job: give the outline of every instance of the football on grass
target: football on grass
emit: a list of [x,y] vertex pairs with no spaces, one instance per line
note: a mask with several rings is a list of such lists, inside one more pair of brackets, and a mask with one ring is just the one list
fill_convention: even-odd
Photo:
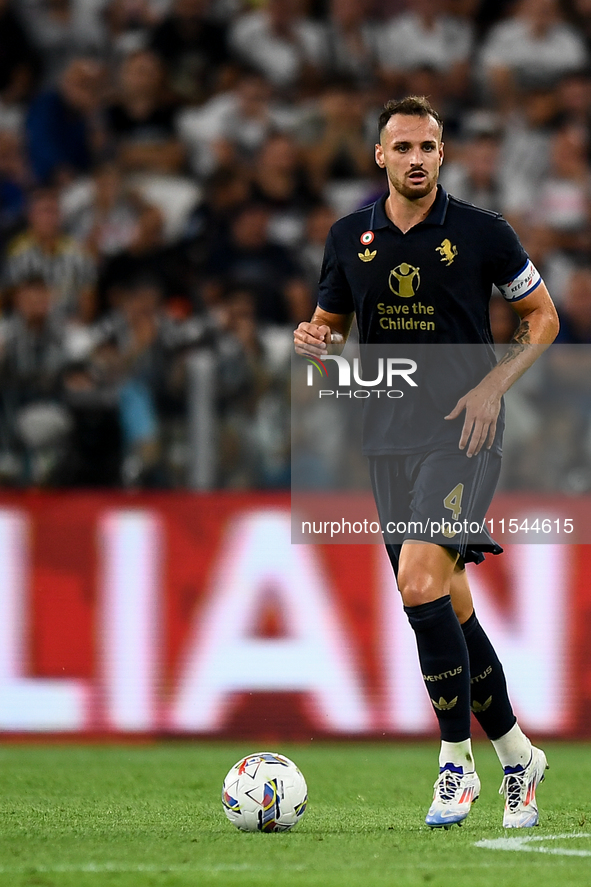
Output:
[[233,766],[225,778],[222,790],[222,802],[227,818],[240,830],[251,832],[276,832],[289,830],[302,819],[307,803],[307,787],[303,775],[293,762],[281,754],[270,752],[261,752],[245,756]]

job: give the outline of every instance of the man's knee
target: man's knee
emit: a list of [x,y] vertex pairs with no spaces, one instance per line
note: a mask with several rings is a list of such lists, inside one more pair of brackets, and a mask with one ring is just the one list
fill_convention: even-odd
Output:
[[412,570],[403,569],[399,572],[398,581],[398,586],[405,607],[413,607],[436,600],[448,593],[437,577],[427,570],[416,568]]
[[401,554],[398,576],[398,585],[405,607],[417,606],[434,601],[450,593],[451,577],[453,573],[457,555],[442,547],[435,545],[410,541],[403,546]]

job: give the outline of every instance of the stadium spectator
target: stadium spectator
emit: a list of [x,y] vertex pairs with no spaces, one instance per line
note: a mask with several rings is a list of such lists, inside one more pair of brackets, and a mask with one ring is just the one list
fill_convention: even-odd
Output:
[[120,61],[130,54],[147,47],[149,42],[151,30],[159,23],[159,17],[149,0],[107,0],[104,10],[104,18],[108,36],[108,42],[114,59]]
[[323,68],[329,77],[349,77],[361,88],[375,84],[378,65],[378,39],[379,29],[377,23],[371,19],[372,4],[369,0],[330,0],[328,20],[326,26]]
[[564,344],[591,344],[591,268],[587,266],[574,270],[569,279],[568,284],[565,288],[562,302],[559,308],[560,324],[560,330],[556,342]]
[[242,288],[230,289],[225,293],[216,313],[221,333],[218,346],[218,354],[221,425],[220,430],[220,478],[224,486],[237,488],[289,486],[289,452],[290,436],[286,392],[290,345],[286,336],[282,359],[273,358],[273,351],[277,344],[278,334],[275,329],[268,338],[257,320],[256,296],[252,291]]
[[286,134],[276,134],[270,136],[260,149],[254,165],[250,194],[250,199],[254,202],[267,207],[271,213],[268,231],[270,239],[292,247],[301,237],[306,211],[318,201],[318,195],[313,187],[308,171],[301,160],[301,154],[294,140]]
[[155,28],[151,36],[150,47],[161,59],[166,67],[169,84],[178,100],[192,104],[200,101],[216,88],[222,78],[222,70],[230,59],[226,44],[226,27],[208,16],[209,0],[173,0],[171,11]]
[[174,312],[181,319],[191,314],[193,302],[198,305],[200,301],[196,292],[197,282],[196,276],[203,266],[203,260],[199,254],[200,244],[195,244],[195,251],[192,237],[185,241],[168,243],[165,239],[163,215],[159,208],[139,200],[136,206],[136,217],[131,238],[126,248],[105,257],[100,267],[98,291],[99,299],[99,308],[101,312],[117,306],[121,291],[127,288],[139,277],[147,276],[157,284],[165,298],[167,311]]
[[121,293],[125,290],[141,275],[148,275],[162,287],[166,288],[168,267],[166,262],[168,251],[163,239],[163,218],[161,212],[155,206],[146,206],[136,220],[133,235],[126,247],[110,256],[102,263],[99,279],[100,310],[117,307]]
[[486,86],[499,106],[507,108],[515,107],[523,89],[552,87],[563,74],[583,67],[588,59],[584,41],[574,28],[565,21],[558,0],[520,0],[511,16],[495,25],[489,33],[482,48],[479,61],[480,70]]
[[229,168],[221,167],[205,183],[203,199],[194,210],[188,220],[180,248],[193,266],[196,273],[203,267],[212,248],[229,237],[230,224],[236,211],[246,203],[249,194],[250,180],[237,168]]
[[272,132],[286,129],[290,124],[293,113],[286,114],[283,108],[272,102],[272,90],[268,81],[259,72],[245,71],[233,89],[214,96],[198,108],[187,108],[181,111],[177,118],[178,132],[189,150],[192,168],[197,175],[206,176],[218,168],[236,164],[249,165],[265,140]]
[[463,200],[496,212],[501,212],[502,198],[499,171],[500,139],[496,133],[483,133],[467,141],[461,146],[455,160],[444,164],[442,170],[441,181],[448,192]]
[[365,108],[363,98],[346,80],[325,88],[318,99],[318,138],[308,147],[307,158],[312,178],[318,190],[322,189],[329,179],[340,180],[363,178],[371,174],[375,168],[370,142],[365,131]]
[[563,7],[565,11],[567,18],[571,23],[580,35],[584,37],[588,50],[591,51],[591,4],[590,0],[564,0]]
[[28,210],[28,227],[8,243],[5,260],[5,282],[12,287],[33,276],[41,276],[52,291],[52,304],[60,317],[86,323],[93,319],[95,308],[96,269],[92,257],[71,238],[63,232],[58,192],[54,189],[45,188],[34,191],[30,196]]
[[66,68],[57,87],[41,93],[31,103],[27,117],[26,124],[29,159],[34,174],[39,184],[67,184],[78,175],[91,171],[94,154],[104,147],[104,133],[98,116],[104,88],[104,70],[101,64],[89,58],[76,58]]
[[257,318],[262,323],[285,324],[298,317],[306,317],[310,310],[311,295],[304,281],[302,273],[286,248],[268,239],[269,210],[265,206],[249,203],[237,211],[231,222],[229,237],[213,245],[205,270],[211,282],[217,287],[218,298],[227,286],[246,288],[255,293]]
[[463,96],[468,85],[470,57],[474,46],[474,27],[468,16],[451,16],[438,0],[407,0],[407,11],[393,17],[380,32],[380,61],[385,82],[393,91],[400,90],[413,93],[416,89],[412,77],[417,70],[426,67],[437,71],[444,96]]
[[33,44],[15,11],[13,3],[9,0],[0,0],[0,102],[4,105],[11,105],[22,102],[29,96],[39,73],[40,60]]
[[501,146],[500,175],[502,194],[502,211],[511,221],[528,216],[549,167],[553,123],[556,113],[556,97],[554,91],[549,89],[537,89],[526,92],[521,106],[510,113],[506,118]]
[[12,287],[9,315],[2,321],[1,352],[3,363],[3,380],[9,381],[20,380],[22,384],[20,393],[26,402],[40,394],[51,394],[55,392],[60,370],[65,362],[64,327],[56,314],[52,312],[52,292],[43,277],[31,274]]
[[23,224],[26,205],[26,190],[30,183],[30,178],[24,152],[23,140],[19,131],[10,130],[0,130],[0,248],[3,252],[7,240],[16,233],[17,227]]
[[586,128],[587,130],[591,130],[591,75],[586,71],[576,71],[564,76],[560,81],[556,89],[557,123],[563,125],[568,123]]
[[303,15],[304,3],[300,0],[269,0],[264,9],[242,13],[231,25],[229,36],[230,45],[241,59],[263,73],[274,86],[285,89],[300,84],[312,85],[318,82],[323,58],[323,30],[320,24]]
[[458,4],[463,12],[463,7],[468,6],[468,13],[474,20],[479,40],[489,31],[491,27],[508,14],[511,8],[515,4],[515,0],[480,0],[474,3],[474,0],[450,0],[450,5],[453,10]]
[[182,363],[187,349],[199,344],[208,333],[207,325],[190,321],[179,323],[168,316],[163,307],[163,293],[158,281],[147,277],[139,277],[121,290],[117,307],[95,328],[95,349],[92,362],[101,384],[115,391],[124,447],[126,455],[122,470],[124,483],[129,486],[168,486],[162,450],[162,426],[165,416],[182,407],[181,393],[185,380]]
[[566,286],[572,272],[582,257],[575,248],[559,249],[557,233],[544,224],[520,225],[520,233],[523,245],[531,259],[542,275],[549,289],[553,294],[553,300],[558,307],[561,303]]
[[84,55],[98,57],[104,45],[104,34],[98,26],[97,17],[92,14],[92,5],[85,0],[27,0],[19,2],[21,16],[42,59],[43,76],[42,81],[44,89],[56,88],[63,74],[74,58]]
[[552,137],[550,153],[550,166],[533,207],[533,216],[538,223],[546,225],[554,230],[567,248],[573,245],[574,235],[584,233],[591,217],[591,173],[588,165],[589,133],[581,127],[567,124],[559,129]]
[[68,214],[66,222],[69,233],[98,260],[123,252],[130,247],[136,235],[140,218],[144,212],[149,212],[149,207],[136,191],[126,186],[118,166],[112,162],[105,162],[96,166],[90,187],[86,189],[83,202]]
[[16,459],[14,480],[20,482],[49,483],[59,470],[59,464],[65,455],[65,443],[72,428],[71,416],[62,402],[62,373],[68,361],[67,334],[64,325],[52,310],[52,292],[43,278],[32,274],[12,287],[11,312],[0,324],[0,374],[2,381],[0,400],[3,416],[3,449],[12,453]]
[[336,215],[331,207],[326,204],[322,203],[312,208],[308,214],[306,221],[304,235],[297,250],[297,257],[311,292],[314,293],[319,281],[326,240],[331,226],[336,220]]
[[142,50],[129,55],[122,63],[119,73],[117,99],[107,110],[108,127],[116,145],[118,160],[124,170],[134,172],[175,173],[181,170],[185,160],[185,150],[175,133],[174,106],[166,94],[162,61],[154,53]]

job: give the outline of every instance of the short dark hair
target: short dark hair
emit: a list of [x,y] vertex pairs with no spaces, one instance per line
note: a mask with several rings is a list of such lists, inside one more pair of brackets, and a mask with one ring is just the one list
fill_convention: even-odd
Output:
[[439,127],[441,135],[443,128],[443,123],[442,119],[438,113],[432,106],[426,96],[411,95],[399,100],[390,100],[386,102],[380,115],[378,121],[378,134],[381,138],[381,133],[391,117],[397,114],[411,116],[415,116],[424,118],[431,117],[435,120]]

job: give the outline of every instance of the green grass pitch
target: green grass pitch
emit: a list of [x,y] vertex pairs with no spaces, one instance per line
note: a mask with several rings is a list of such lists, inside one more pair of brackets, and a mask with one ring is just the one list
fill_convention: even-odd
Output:
[[[134,746],[64,746],[0,745],[0,887],[210,887],[260,887],[261,883],[281,887],[380,887],[585,887],[591,885],[591,749],[586,745],[545,743],[551,768],[538,794],[542,824],[534,830],[504,831],[501,826],[502,800],[497,793],[502,774],[490,747],[476,744],[476,760],[484,789],[464,827],[431,831],[423,823],[437,769],[437,743],[395,744],[360,743],[288,745],[272,748],[294,758],[307,778],[310,800],[308,811],[296,830],[282,834],[246,834],[238,832],[225,818],[220,801],[221,783],[228,769],[245,753],[264,750],[253,744],[195,742]],[[480,840],[535,838],[510,851],[474,846]]]

